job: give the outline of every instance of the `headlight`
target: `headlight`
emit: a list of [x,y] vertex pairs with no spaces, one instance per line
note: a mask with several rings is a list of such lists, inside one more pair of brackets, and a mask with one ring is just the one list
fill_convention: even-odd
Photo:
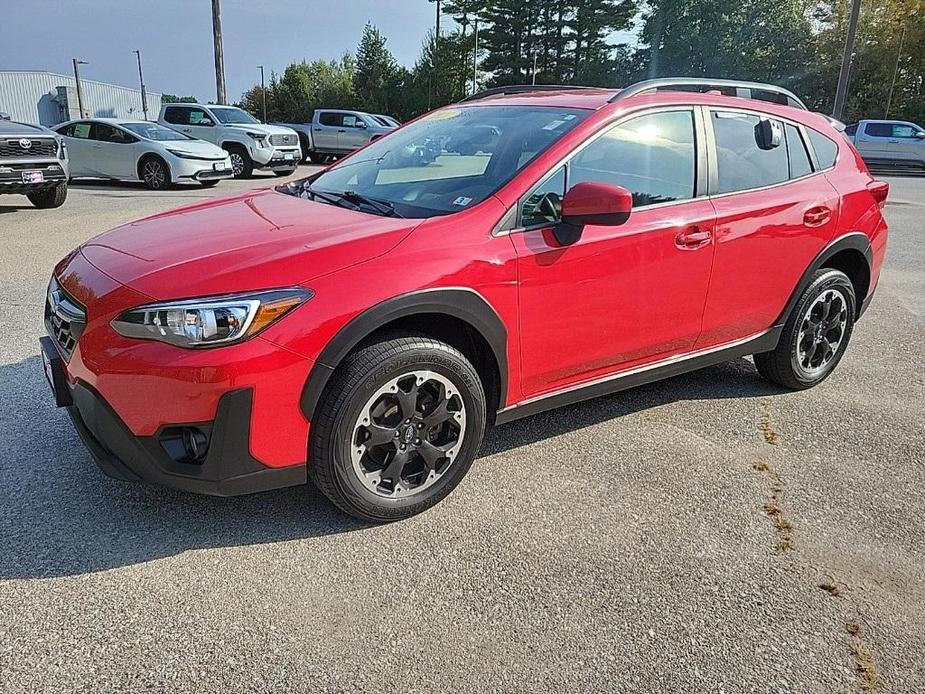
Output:
[[314,295],[309,289],[291,288],[236,296],[223,296],[144,305],[125,312],[112,321],[112,327],[121,335],[132,338],[156,340],[184,348],[199,348],[224,345],[243,340],[256,334]]
[[264,148],[268,147],[267,135],[261,133],[247,132],[246,134],[256,141],[256,143],[259,148]]
[[191,159],[203,159],[204,157],[197,155],[193,153],[167,148],[168,152],[180,158]]

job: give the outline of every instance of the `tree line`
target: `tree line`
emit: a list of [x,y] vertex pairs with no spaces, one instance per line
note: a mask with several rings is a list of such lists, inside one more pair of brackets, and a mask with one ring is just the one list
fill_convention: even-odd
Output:
[[[315,60],[290,64],[281,74],[272,74],[265,93],[269,121],[307,122],[316,107],[351,108],[392,115],[404,120],[487,87],[517,83],[568,84],[619,87],[644,78],[666,76],[705,76],[769,82],[790,88],[816,110],[831,112],[848,19],[849,0],[632,0],[444,0],[444,14],[452,20],[451,30],[426,34],[417,62],[409,68],[399,65],[376,27],[367,23],[356,51],[333,61]],[[889,116],[925,123],[925,0],[863,0],[845,119],[884,117],[889,99]],[[239,104],[256,114],[262,113],[262,90],[258,84],[244,93]]]

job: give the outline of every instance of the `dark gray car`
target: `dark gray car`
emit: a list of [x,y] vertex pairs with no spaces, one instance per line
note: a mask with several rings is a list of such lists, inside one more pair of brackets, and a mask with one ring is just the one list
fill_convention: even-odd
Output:
[[61,206],[65,202],[67,194],[68,168],[67,151],[62,139],[47,128],[8,120],[0,120],[0,194],[24,194],[37,208],[53,208]]

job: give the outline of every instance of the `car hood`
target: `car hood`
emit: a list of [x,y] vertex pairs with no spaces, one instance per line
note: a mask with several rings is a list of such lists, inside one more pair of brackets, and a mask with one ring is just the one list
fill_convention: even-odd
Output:
[[281,134],[296,134],[292,128],[274,125],[264,124],[251,124],[228,124],[222,127],[227,127],[234,128],[246,131],[268,135]]
[[293,286],[389,252],[422,220],[381,217],[319,202],[313,202],[267,189],[188,206],[123,225],[96,237],[80,247],[85,259],[111,278],[158,301]]
[[196,156],[211,158],[223,159],[228,156],[228,152],[214,144],[201,140],[180,140],[162,141],[156,143],[166,149],[187,153]]

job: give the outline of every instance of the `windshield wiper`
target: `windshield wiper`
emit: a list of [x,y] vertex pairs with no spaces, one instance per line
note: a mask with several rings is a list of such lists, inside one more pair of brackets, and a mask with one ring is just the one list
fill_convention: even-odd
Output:
[[340,197],[336,195],[311,188],[310,184],[307,182],[300,187],[302,193],[308,194],[311,198],[313,200],[319,199],[332,204],[340,206]]
[[370,206],[385,216],[404,218],[403,216],[395,210],[394,206],[391,202],[380,200],[366,196],[355,191],[349,190],[338,193],[343,199],[358,205],[363,204]]

